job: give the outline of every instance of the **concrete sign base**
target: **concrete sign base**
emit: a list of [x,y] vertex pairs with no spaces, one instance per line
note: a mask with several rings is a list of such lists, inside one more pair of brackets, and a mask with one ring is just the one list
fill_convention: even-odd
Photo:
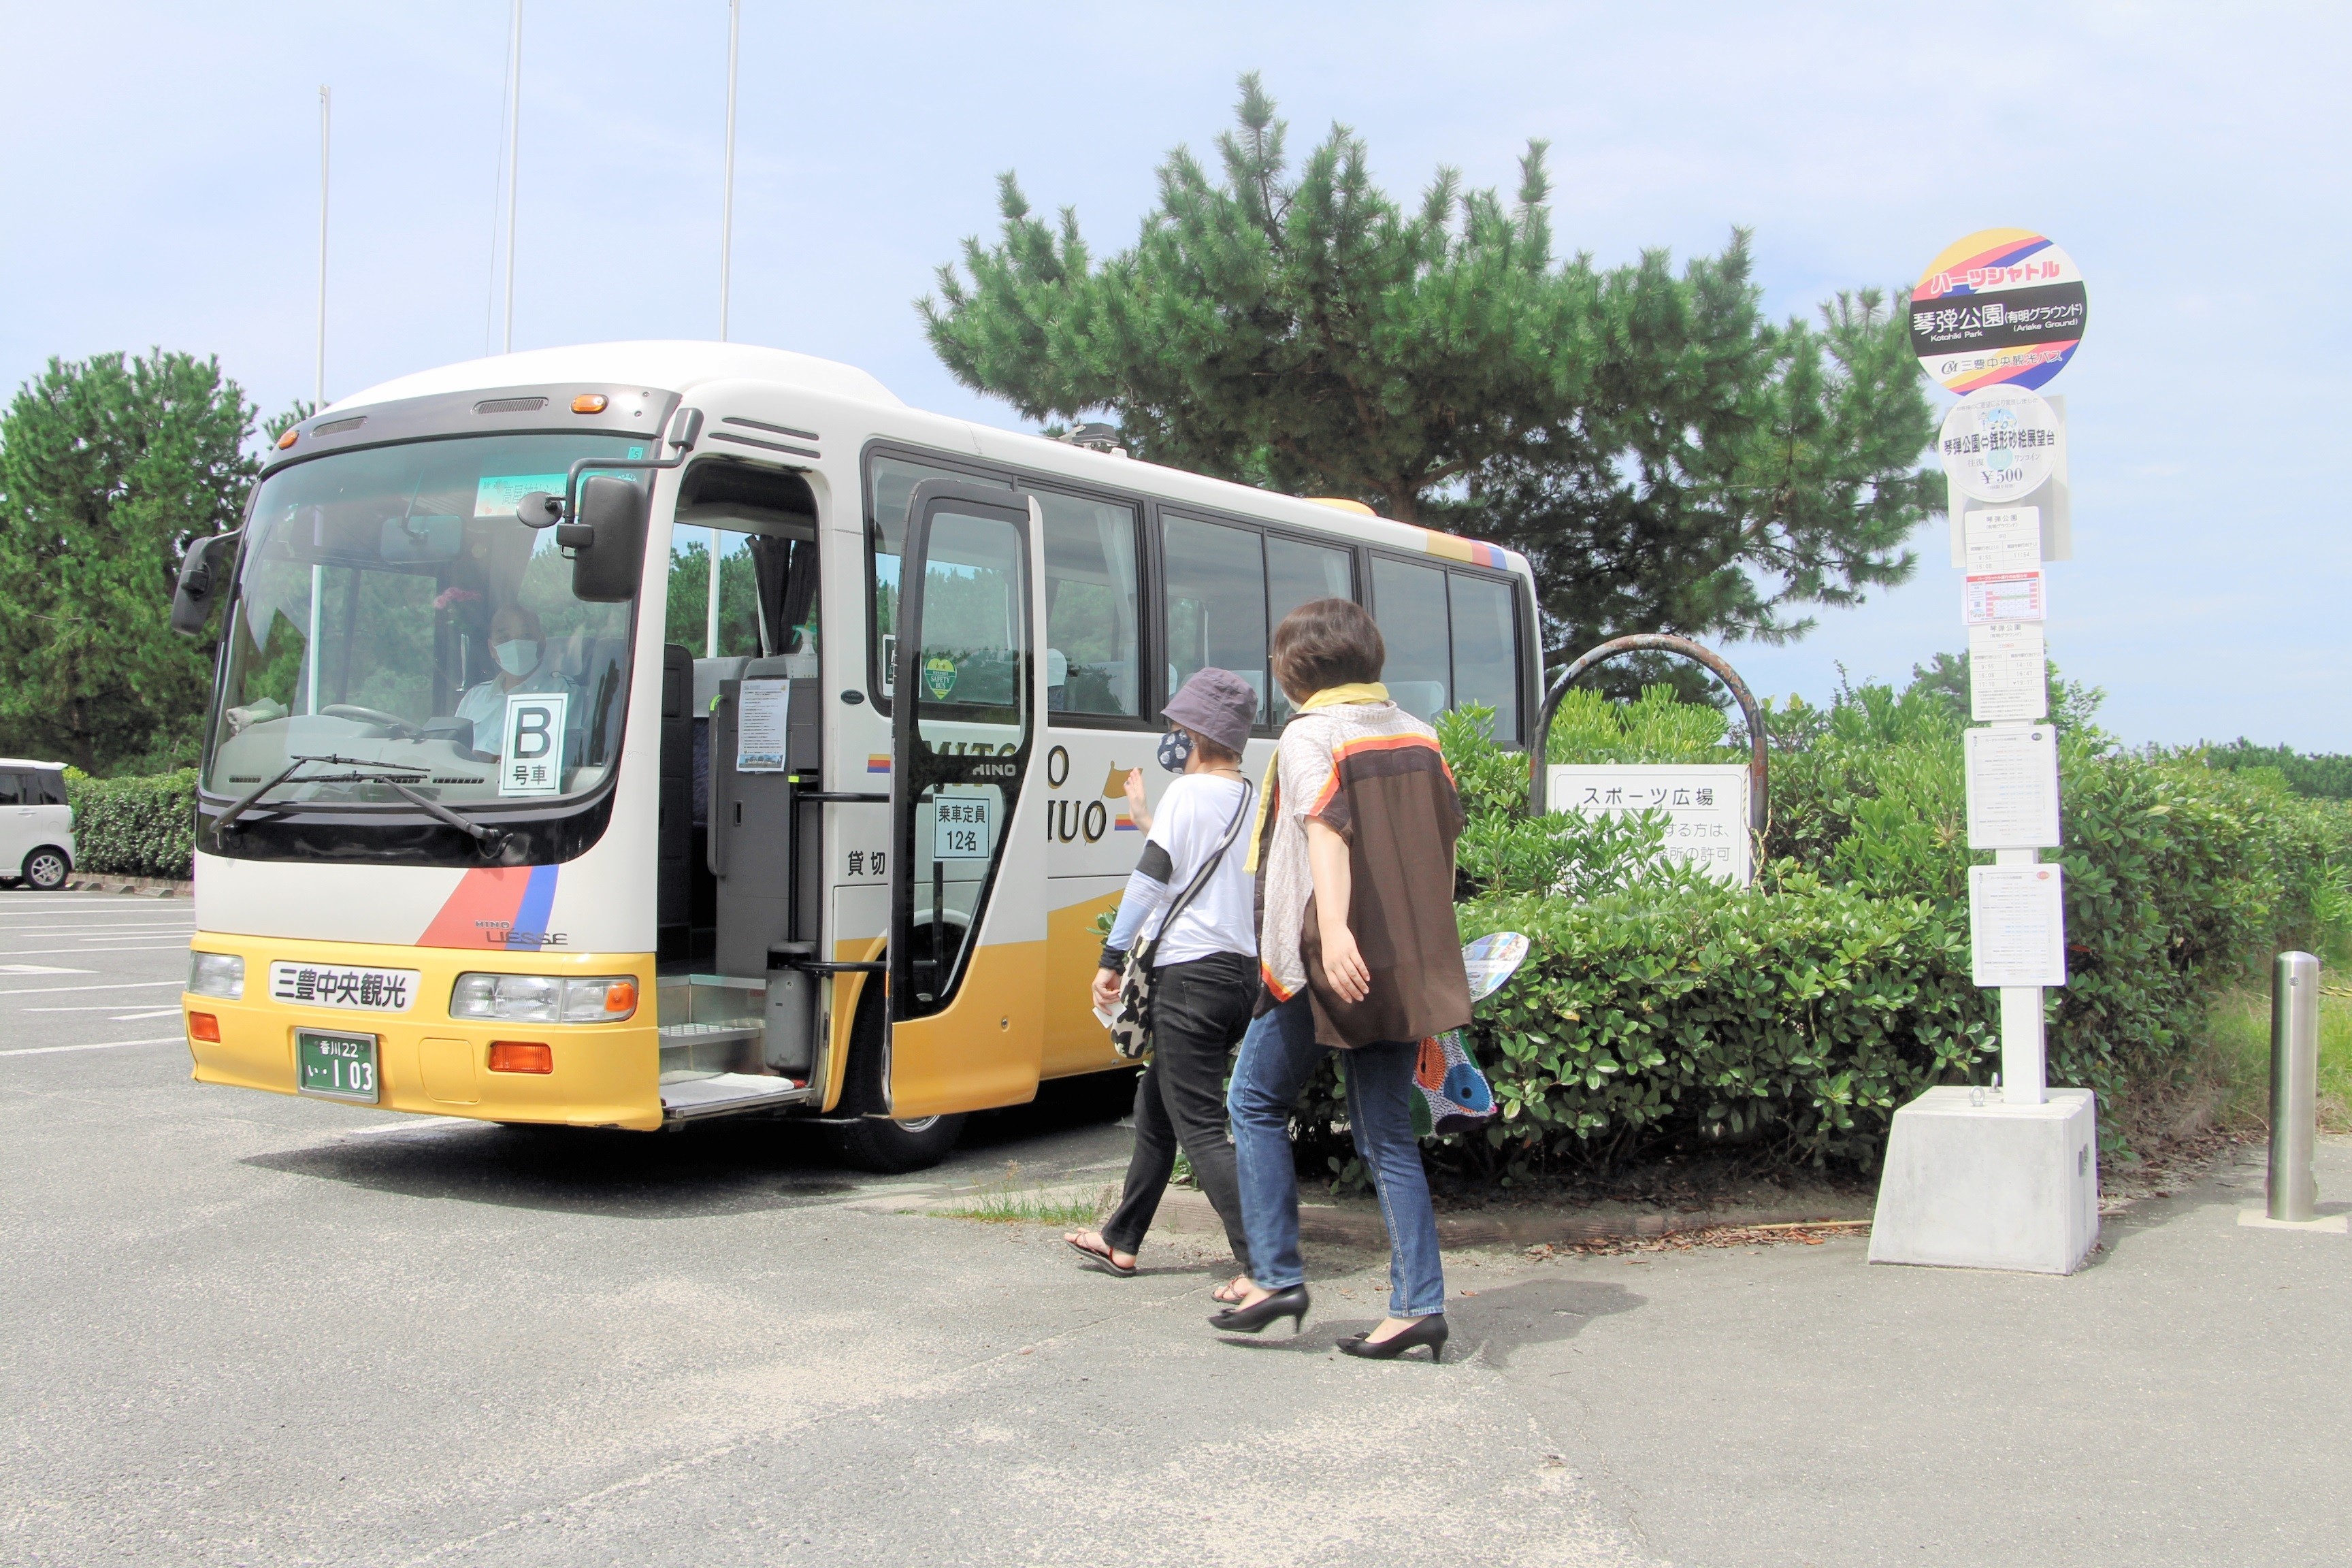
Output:
[[1968,1086],[1932,1088],[1894,1115],[1869,1249],[1870,1261],[2066,1274],[2080,1267],[2097,1240],[2098,1228],[2095,1095],[2085,1089],[2052,1089],[2040,1105],[1972,1104]]

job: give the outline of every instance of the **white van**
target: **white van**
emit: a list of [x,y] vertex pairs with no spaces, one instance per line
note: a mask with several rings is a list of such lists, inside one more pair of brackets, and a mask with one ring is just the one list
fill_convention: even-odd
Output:
[[53,890],[63,886],[70,875],[75,851],[72,812],[67,804],[63,763],[0,757],[0,880],[18,882],[37,890]]

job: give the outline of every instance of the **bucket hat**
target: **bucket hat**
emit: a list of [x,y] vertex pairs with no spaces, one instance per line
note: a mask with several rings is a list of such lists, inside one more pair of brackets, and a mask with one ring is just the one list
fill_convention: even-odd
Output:
[[1166,721],[1181,725],[1238,756],[1244,750],[1258,710],[1258,693],[1250,684],[1233,672],[1213,667],[1197,670],[1166,706],[1162,712]]

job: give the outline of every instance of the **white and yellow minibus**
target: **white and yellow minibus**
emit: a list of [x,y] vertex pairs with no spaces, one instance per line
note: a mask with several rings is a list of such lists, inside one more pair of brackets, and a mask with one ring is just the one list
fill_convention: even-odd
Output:
[[242,528],[189,551],[173,605],[175,626],[220,638],[196,822],[196,929],[184,1011],[197,1080],[497,1122],[654,1129],[725,1114],[789,1115],[824,1123],[855,1163],[907,1170],[939,1159],[968,1112],[1030,1100],[1041,1081],[1120,1065],[1086,999],[1106,910],[1140,851],[1121,782],[1139,766],[1157,796],[1161,703],[1198,667],[1234,669],[1264,693],[1249,767],[1262,769],[1289,705],[1267,674],[1268,631],[1296,604],[1337,594],[1369,605],[1385,633],[1391,692],[1424,718],[1460,702],[1491,706],[1501,740],[1520,744],[1538,697],[1532,577],[1517,553],[1370,515],[908,408],[859,370],[786,352],[715,343],[640,342],[515,353],[404,377],[344,400],[294,426],[268,455]]

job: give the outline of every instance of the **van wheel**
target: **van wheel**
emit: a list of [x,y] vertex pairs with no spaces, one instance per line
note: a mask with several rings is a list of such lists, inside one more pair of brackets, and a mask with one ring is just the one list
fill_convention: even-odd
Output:
[[870,976],[862,992],[852,1032],[847,1079],[835,1115],[846,1119],[825,1129],[835,1153],[844,1163],[855,1168],[882,1173],[899,1173],[934,1166],[953,1149],[967,1119],[962,1113],[901,1121],[885,1115],[882,989]]
[[46,846],[36,848],[27,855],[22,866],[21,878],[24,884],[36,890],[49,891],[58,889],[65,884],[70,873],[70,865],[64,852],[58,847]]

